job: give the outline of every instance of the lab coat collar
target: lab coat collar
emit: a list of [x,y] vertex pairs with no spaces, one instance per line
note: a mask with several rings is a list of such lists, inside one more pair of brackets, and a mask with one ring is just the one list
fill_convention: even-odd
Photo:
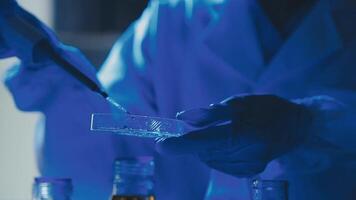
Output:
[[299,71],[315,66],[343,47],[341,34],[340,35],[331,12],[330,2],[327,0],[320,0],[314,7],[297,29],[289,38],[279,50],[278,52],[267,67],[265,72],[261,76],[257,84],[259,88],[255,90],[265,91],[260,87],[266,88],[274,84],[272,83],[290,76]]
[[[263,91],[276,81],[283,79],[291,74],[303,69],[316,65],[335,52],[343,47],[342,40],[342,36],[339,32],[332,14],[330,0],[319,0],[309,13],[299,25],[299,26],[284,43],[268,64],[264,63],[263,52],[260,46],[258,35],[256,32],[256,28],[252,19],[251,8],[247,1],[236,1],[234,5],[236,12],[241,16],[228,26],[235,26],[227,29],[226,21],[230,21],[225,14],[221,14],[221,19],[222,23],[210,24],[203,38],[204,45],[208,48],[212,55],[223,60],[227,63],[223,54],[229,51],[233,51],[236,55],[236,61],[235,65],[230,63],[223,66],[233,68],[240,76],[244,76],[245,82],[249,84],[254,92]],[[222,50],[214,46],[214,41],[221,41],[221,38],[233,38],[235,41],[228,41],[230,50],[226,49]],[[220,31],[221,27],[229,30]],[[236,26],[241,27],[237,30]]]

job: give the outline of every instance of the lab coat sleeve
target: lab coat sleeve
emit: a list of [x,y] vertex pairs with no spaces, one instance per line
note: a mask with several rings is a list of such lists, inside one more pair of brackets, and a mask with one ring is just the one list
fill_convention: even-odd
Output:
[[139,19],[133,23],[114,45],[109,55],[98,74],[99,80],[113,98],[133,113],[148,115],[155,115],[159,113],[156,96],[155,85],[159,82],[160,76],[165,76],[157,68],[156,64],[160,59],[168,59],[163,57],[157,52],[162,52],[161,48],[174,47],[178,41],[171,35],[175,35],[177,30],[182,31],[185,26],[186,20],[189,13],[185,1],[167,0],[162,1],[155,0],[151,0],[143,13]]
[[311,110],[314,117],[310,133],[305,142],[296,149],[282,157],[280,161],[285,168],[287,170],[294,173],[309,173],[320,172],[331,168],[348,169],[356,169],[356,107],[354,102],[356,102],[356,92],[349,90],[329,90],[329,95],[323,95],[294,100],[295,103],[304,105]]
[[156,35],[155,31],[157,27],[156,19],[158,12],[158,1],[151,1],[149,5],[138,20],[133,23],[114,45],[109,55],[98,74],[99,79],[112,98],[113,98],[131,112],[137,114],[154,115],[157,110],[155,103],[155,94],[152,81],[155,54],[155,47]]

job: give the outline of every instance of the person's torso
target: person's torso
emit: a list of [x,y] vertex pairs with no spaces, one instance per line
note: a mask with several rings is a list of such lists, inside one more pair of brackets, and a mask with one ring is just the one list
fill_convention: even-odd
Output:
[[[233,3],[229,6],[235,6],[236,13],[221,14],[214,20],[211,9],[223,9],[219,7],[198,7],[193,13],[192,18],[174,18],[173,23],[171,18],[160,18],[157,39],[157,59],[155,59],[152,76],[158,110],[158,115],[166,117],[174,117],[178,111],[207,106],[212,103],[216,103],[230,96],[243,93],[265,93],[274,94],[289,99],[308,97],[316,95],[338,95],[333,90],[351,90],[355,82],[353,77],[356,53],[356,38],[352,34],[356,33],[356,29],[348,26],[343,20],[348,16],[348,20],[355,22],[356,19],[352,9],[346,10],[331,10],[329,1],[320,1],[315,6],[305,17],[288,39],[282,43],[270,60],[265,61],[260,37],[250,12],[245,7],[248,1],[241,1],[237,3]],[[347,176],[351,171],[336,169],[330,169],[310,175],[302,174],[292,177],[277,169],[279,164],[274,163],[269,166],[261,176],[266,179],[283,178],[291,180],[291,199],[336,199],[332,194],[339,193],[329,189],[333,182],[337,182],[335,175],[335,170],[340,170],[340,176]],[[225,192],[223,199],[245,199],[248,192],[246,181],[214,172],[215,176],[220,176],[225,179],[226,184],[220,187],[241,188],[234,191],[236,197],[231,197]],[[323,177],[330,180],[330,184],[323,184],[317,180]],[[309,197],[303,191],[307,182],[312,184],[308,184]],[[339,192],[344,191],[338,187]]]

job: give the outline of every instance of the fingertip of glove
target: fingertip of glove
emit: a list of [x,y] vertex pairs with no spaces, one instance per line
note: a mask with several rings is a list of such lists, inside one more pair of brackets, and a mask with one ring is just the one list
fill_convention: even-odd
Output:
[[206,120],[209,119],[209,110],[204,108],[198,108],[200,109],[196,109],[188,110],[177,113],[176,118],[180,120],[182,120],[189,124],[194,126],[198,126],[204,124],[205,124]]

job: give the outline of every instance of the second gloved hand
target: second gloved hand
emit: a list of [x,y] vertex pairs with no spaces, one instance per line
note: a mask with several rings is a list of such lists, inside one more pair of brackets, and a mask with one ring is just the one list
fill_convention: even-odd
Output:
[[218,170],[235,176],[244,177],[252,176],[263,171],[269,162],[296,147],[304,141],[311,131],[312,117],[311,112],[305,107],[273,95],[246,95],[242,96],[234,96],[218,104],[211,105],[207,108],[195,109],[179,113],[177,117],[183,120],[196,128],[192,131],[181,137],[175,138],[169,138],[164,141],[157,144],[158,149],[161,153],[178,155],[181,154],[197,154],[201,160],[211,167]]

